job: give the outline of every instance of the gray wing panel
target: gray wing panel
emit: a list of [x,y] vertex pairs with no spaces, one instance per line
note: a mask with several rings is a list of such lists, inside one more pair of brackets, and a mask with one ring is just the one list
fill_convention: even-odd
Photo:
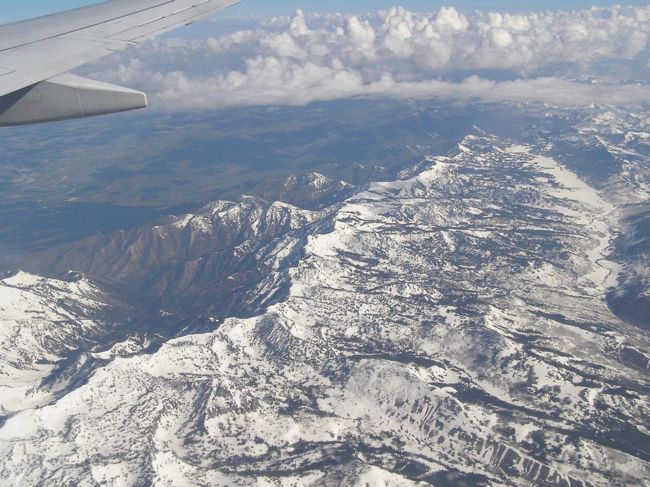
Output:
[[7,94],[63,73],[106,55],[154,37],[235,4],[238,0],[118,0],[24,22],[0,26],[0,96]]

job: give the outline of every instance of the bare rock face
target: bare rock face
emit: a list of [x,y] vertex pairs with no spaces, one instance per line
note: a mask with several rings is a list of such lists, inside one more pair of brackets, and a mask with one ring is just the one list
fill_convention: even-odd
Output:
[[[331,209],[309,211],[281,202],[270,203],[260,198],[244,196],[235,202],[218,201],[205,206],[193,214],[166,218],[154,226],[145,226],[131,230],[93,236],[84,240],[30,256],[22,261],[22,267],[37,273],[58,276],[64,275],[70,270],[81,272],[98,281],[122,288],[127,293],[156,300],[161,306],[190,314],[222,318],[234,315],[249,315],[259,311],[263,305],[282,291],[280,283],[268,281],[273,272],[292,263],[308,228],[316,228]],[[298,201],[312,207],[327,206],[354,193],[355,188],[347,183],[331,180],[320,174],[311,173],[300,177],[291,176],[281,184],[282,188],[268,188],[268,193],[289,201]]]
[[81,272],[99,281],[121,286],[137,295],[161,300],[164,306],[206,315],[224,317],[236,312],[245,313],[255,310],[256,297],[252,291],[269,276],[270,271],[292,258],[294,248],[300,241],[307,227],[318,222],[325,213],[303,210],[284,203],[269,203],[261,199],[244,196],[237,202],[217,202],[207,205],[194,214],[167,218],[155,226],[139,228],[107,235],[99,235],[34,256],[26,260],[25,265],[53,275],[60,275],[70,269]]
[[248,198],[235,203],[216,203],[183,218],[171,218],[155,227],[88,240],[59,253],[55,266],[76,268],[189,304],[218,318],[222,310],[258,310],[246,317],[231,317],[202,334],[179,333],[156,348],[131,354],[128,340],[94,354],[103,361],[83,383],[75,384],[54,400],[6,417],[0,432],[3,477],[10,482],[59,485],[259,485],[491,485],[602,486],[635,484],[650,478],[650,337],[612,312],[605,303],[608,292],[619,283],[621,268],[610,252],[623,229],[620,200],[611,197],[611,179],[597,190],[553,157],[550,145],[520,144],[484,134],[466,137],[454,155],[426,158],[404,180],[377,183],[320,213]]

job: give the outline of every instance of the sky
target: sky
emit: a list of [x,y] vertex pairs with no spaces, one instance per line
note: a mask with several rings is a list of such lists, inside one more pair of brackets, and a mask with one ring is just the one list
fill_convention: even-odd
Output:
[[[300,8],[308,12],[317,12],[332,11],[354,13],[362,13],[399,5],[413,11],[431,12],[443,6],[452,5],[461,11],[482,10],[494,10],[525,11],[551,9],[574,9],[592,6],[608,6],[619,3],[627,5],[644,6],[648,5],[648,0],[627,0],[620,2],[608,0],[533,0],[524,2],[520,0],[494,0],[490,2],[471,0],[449,0],[443,1],[427,0],[356,0],[352,3],[348,0],[330,0],[326,2],[319,0],[282,0],[271,2],[267,0],[243,0],[241,4],[231,9],[229,15],[263,16],[288,15]],[[47,14],[98,2],[90,0],[2,0],[2,9],[0,9],[0,23],[4,23]]]

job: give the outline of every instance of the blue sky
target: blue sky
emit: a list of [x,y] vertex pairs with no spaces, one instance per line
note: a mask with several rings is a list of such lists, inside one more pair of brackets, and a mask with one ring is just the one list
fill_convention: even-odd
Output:
[[[272,2],[265,0],[245,0],[239,5],[230,10],[230,15],[254,15],[265,16],[290,14],[300,7],[307,11],[367,12],[398,5],[417,11],[432,11],[443,5],[452,5],[461,10],[483,9],[512,11],[550,9],[571,9],[588,7],[592,5],[606,6],[618,3],[640,6],[646,6],[649,0],[629,0],[622,2],[603,0],[534,0],[526,2],[519,0],[497,0],[489,2],[470,0],[449,0],[445,1],[427,0],[359,0],[352,2],[348,0],[331,0],[324,2],[320,0],[280,0]],[[0,9],[0,23],[23,19],[89,4],[96,3],[91,0],[2,0],[2,9]]]

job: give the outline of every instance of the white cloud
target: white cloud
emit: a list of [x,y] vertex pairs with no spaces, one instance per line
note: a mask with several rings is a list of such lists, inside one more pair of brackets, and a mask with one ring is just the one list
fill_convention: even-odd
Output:
[[[108,63],[99,76],[148,89],[161,106],[193,109],[266,104],[298,104],[356,96],[437,97],[464,100],[525,102],[538,101],[561,105],[617,104],[621,105],[643,103],[650,98],[650,87],[639,84],[575,82],[547,75],[559,66],[576,65],[581,76],[589,78],[589,65],[611,61],[630,61],[647,53],[650,30],[650,6],[645,8],[594,8],[581,11],[519,14],[482,13],[466,16],[448,6],[431,15],[415,14],[399,7],[364,18],[341,14],[306,17],[300,10],[292,19],[277,19],[267,28],[239,32],[219,39],[161,41],[118,57],[118,65]],[[507,80],[498,82],[479,78],[477,74]]]

